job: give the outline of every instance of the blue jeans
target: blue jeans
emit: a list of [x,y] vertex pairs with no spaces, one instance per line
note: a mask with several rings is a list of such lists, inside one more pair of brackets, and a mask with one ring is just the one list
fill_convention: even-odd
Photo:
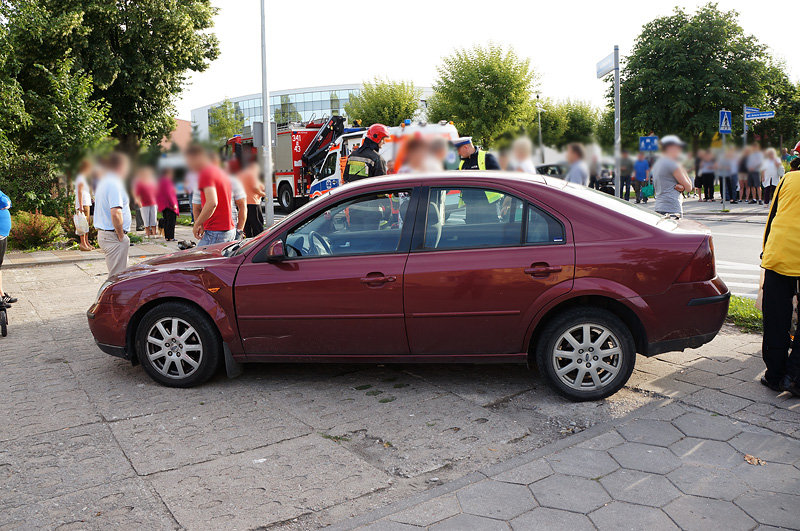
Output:
[[205,246],[220,243],[234,241],[236,236],[236,230],[233,229],[228,231],[205,231],[197,245],[199,246]]

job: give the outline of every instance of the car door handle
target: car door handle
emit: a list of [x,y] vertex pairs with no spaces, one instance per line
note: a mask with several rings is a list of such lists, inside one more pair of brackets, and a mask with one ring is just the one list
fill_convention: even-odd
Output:
[[559,266],[551,266],[547,264],[535,264],[528,268],[524,269],[524,273],[530,275],[534,277],[545,277],[551,274],[561,272],[563,267]]
[[387,276],[379,273],[377,274],[370,274],[360,279],[361,283],[369,285],[391,283],[397,280],[397,276]]

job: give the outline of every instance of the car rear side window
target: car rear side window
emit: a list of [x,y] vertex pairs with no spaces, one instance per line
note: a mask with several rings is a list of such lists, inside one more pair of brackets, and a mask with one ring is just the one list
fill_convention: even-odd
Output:
[[552,216],[531,204],[528,204],[526,235],[526,242],[529,244],[559,244],[565,242],[564,228],[562,224]]
[[524,202],[514,196],[494,190],[481,188],[431,188],[427,212],[424,245],[425,249],[457,249],[511,246],[521,244],[524,209]]

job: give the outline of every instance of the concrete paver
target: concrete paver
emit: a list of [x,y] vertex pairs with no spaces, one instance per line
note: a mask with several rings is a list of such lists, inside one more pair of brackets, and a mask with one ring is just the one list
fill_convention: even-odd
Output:
[[[0,432],[0,527],[79,528],[216,529],[249,528],[311,529],[334,523],[332,529],[370,526],[374,529],[442,529],[611,528],[627,521],[646,522],[651,530],[708,524],[709,514],[732,529],[742,524],[797,528],[800,512],[800,400],[764,392],[757,379],[762,369],[758,337],[725,328],[715,341],[701,348],[650,359],[641,358],[627,388],[604,402],[574,404],[551,392],[540,377],[519,367],[298,365],[249,366],[236,381],[218,375],[201,388],[174,390],[156,385],[138,367],[98,352],[87,329],[84,315],[106,273],[102,261],[15,268],[4,273],[6,288],[22,299],[11,311],[10,337],[0,339],[3,368]],[[766,461],[757,467],[743,461],[746,452]]]

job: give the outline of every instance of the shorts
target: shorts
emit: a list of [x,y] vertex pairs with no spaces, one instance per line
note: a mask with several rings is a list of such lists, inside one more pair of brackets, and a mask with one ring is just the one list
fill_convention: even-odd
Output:
[[760,174],[757,172],[749,172],[747,175],[747,186],[753,188],[759,188],[761,185]]
[[7,238],[5,237],[0,237],[0,267],[1,269],[3,263],[4,257],[7,247]]
[[702,175],[696,175],[695,179],[694,180],[694,188],[698,188],[698,189],[703,187],[703,179]]
[[140,213],[145,227],[152,227],[157,226],[157,205],[151,205],[149,206],[144,206],[140,207]]
[[228,231],[210,231],[206,230],[197,245],[199,247],[221,243],[234,241],[236,237],[236,230],[233,229]]

